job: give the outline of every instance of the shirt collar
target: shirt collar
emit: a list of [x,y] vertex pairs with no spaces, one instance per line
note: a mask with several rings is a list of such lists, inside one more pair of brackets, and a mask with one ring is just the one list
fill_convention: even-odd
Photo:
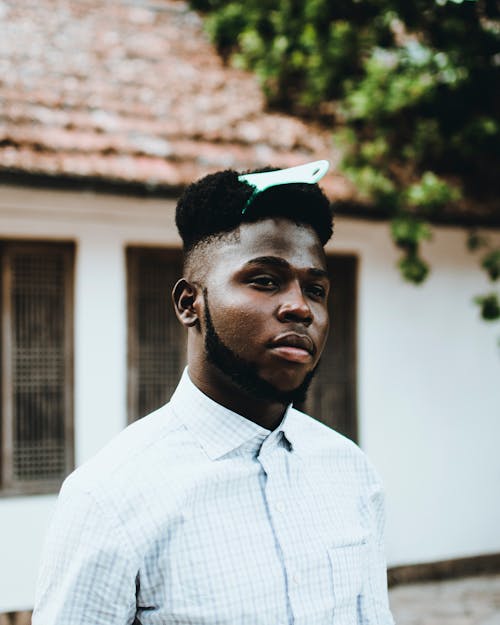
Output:
[[251,451],[257,452],[266,440],[266,446],[274,441],[280,441],[284,438],[287,442],[286,446],[290,449],[292,445],[288,430],[290,406],[286,411],[283,419],[279,426],[272,432],[219,404],[210,398],[194,385],[190,378],[186,368],[176,389],[170,401],[170,407],[199,443],[211,459],[216,459],[244,445]]

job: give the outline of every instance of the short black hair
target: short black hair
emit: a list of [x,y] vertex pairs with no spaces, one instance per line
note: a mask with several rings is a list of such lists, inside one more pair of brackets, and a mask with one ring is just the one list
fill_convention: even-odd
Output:
[[[282,217],[298,223],[310,226],[317,234],[323,247],[330,238],[333,231],[333,218],[329,200],[317,184],[293,183],[275,186],[257,194],[246,211],[242,212],[253,193],[253,187],[238,179],[239,173],[233,170],[225,170],[204,177],[188,186],[178,201],[176,212],[176,224],[184,246],[185,256],[199,243],[210,238],[235,230],[240,224],[259,221],[271,217]],[[271,169],[259,171],[273,171]]]

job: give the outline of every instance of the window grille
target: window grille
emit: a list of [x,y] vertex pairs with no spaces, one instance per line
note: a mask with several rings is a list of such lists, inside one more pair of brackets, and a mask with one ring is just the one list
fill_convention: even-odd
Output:
[[185,332],[176,317],[172,302],[171,294],[173,286],[182,275],[182,260],[180,251],[141,248],[129,248],[127,252],[128,296],[128,388],[129,420],[131,421],[144,416],[168,401],[178,382],[186,361],[186,339]]
[[1,489],[5,492],[45,492],[57,489],[62,480],[73,467],[72,346],[73,323],[72,296],[73,248],[69,245],[8,242],[0,245],[2,301],[2,395],[1,405],[2,427],[2,450]]

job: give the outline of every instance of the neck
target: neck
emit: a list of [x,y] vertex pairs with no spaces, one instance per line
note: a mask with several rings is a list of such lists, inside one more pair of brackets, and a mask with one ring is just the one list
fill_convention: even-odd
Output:
[[198,389],[217,403],[264,428],[272,431],[281,423],[287,406],[277,402],[271,402],[258,399],[239,388],[226,376],[210,367],[204,369],[203,375],[199,375],[197,368],[189,365],[189,377]]

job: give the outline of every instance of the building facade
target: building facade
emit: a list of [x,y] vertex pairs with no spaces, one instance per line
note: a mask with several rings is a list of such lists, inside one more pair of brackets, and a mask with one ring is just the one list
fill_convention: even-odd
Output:
[[[0,493],[0,611],[30,609],[43,541],[62,475],[93,455],[129,422],[166,399],[184,365],[183,330],[172,321],[169,290],[180,271],[180,242],[174,226],[174,201],[3,186],[0,202],[2,277],[2,481]],[[313,415],[358,440],[380,472],[386,487],[388,515],[387,546],[389,565],[410,564],[500,552],[499,458],[496,447],[500,431],[500,359],[495,328],[480,321],[472,297],[486,287],[475,258],[466,253],[462,228],[440,227],[424,251],[434,271],[421,288],[403,283],[395,267],[397,256],[386,223],[339,217],[328,250],[333,289],[332,335],[309,407]],[[28,414],[32,425],[22,422]]]

